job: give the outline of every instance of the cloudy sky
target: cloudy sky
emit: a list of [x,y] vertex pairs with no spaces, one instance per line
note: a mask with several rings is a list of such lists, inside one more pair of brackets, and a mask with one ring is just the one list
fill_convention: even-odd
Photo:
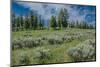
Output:
[[64,4],[57,4],[43,3],[28,2],[20,2],[16,1],[18,2],[12,2],[12,12],[16,14],[17,15],[25,15],[23,16],[28,15],[29,11],[32,10],[36,10],[40,16],[41,15],[45,20],[49,20],[52,15],[57,16],[58,15],[61,8],[66,8],[68,10],[69,16],[69,21],[77,21],[75,20],[81,21],[85,21],[91,24],[95,24],[96,22],[96,7],[94,6],[78,5]]

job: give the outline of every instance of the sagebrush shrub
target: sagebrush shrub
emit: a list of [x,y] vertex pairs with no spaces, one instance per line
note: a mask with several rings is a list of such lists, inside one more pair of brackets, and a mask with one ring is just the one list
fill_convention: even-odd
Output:
[[13,44],[12,47],[13,49],[20,48],[30,48],[35,47],[41,45],[41,39],[37,38],[38,39],[30,37],[25,38],[27,37],[24,38],[13,40]]
[[63,41],[70,42],[74,39],[73,38],[72,36],[65,35],[62,37]]
[[59,44],[63,43],[63,40],[60,38],[56,38],[55,40],[57,44]]
[[26,32],[22,35],[25,37],[31,37],[32,35],[32,33],[30,32]]
[[26,64],[25,65],[30,63],[29,57],[27,53],[25,52],[24,52],[20,54],[19,57],[19,64],[24,64],[22,65]]
[[22,43],[23,47],[28,47],[29,48],[33,47],[34,39],[32,38],[24,38],[22,42],[23,42],[23,45]]
[[60,44],[64,42],[62,38],[60,36],[56,36],[56,35],[52,37],[50,37],[47,39],[50,45],[51,44]]
[[46,60],[49,60],[51,58],[51,54],[49,49],[46,49],[42,47],[40,47],[36,49],[35,54],[35,59],[37,59],[37,62],[42,63],[46,63]]
[[90,41],[87,41],[83,42],[83,43],[78,45],[75,47],[70,48],[67,53],[68,53],[68,55],[72,57],[74,60],[75,61],[88,61],[94,58],[95,56],[95,46],[94,48],[91,44],[90,46]]
[[92,45],[94,48],[96,45],[95,39],[94,38],[93,40],[89,40],[91,46]]
[[43,40],[47,40],[47,38],[48,37],[44,36],[40,38]]
[[39,46],[40,45],[40,41],[38,40],[34,40],[34,43],[32,43],[36,46]]
[[49,45],[50,44],[55,44],[55,39],[53,38],[48,38]]
[[41,40],[40,45],[47,45],[48,44],[47,40]]
[[22,48],[22,43],[20,39],[14,39],[12,42],[12,49],[15,49]]

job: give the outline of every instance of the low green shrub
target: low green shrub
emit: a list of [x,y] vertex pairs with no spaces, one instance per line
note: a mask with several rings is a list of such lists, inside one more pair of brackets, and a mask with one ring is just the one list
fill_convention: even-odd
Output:
[[59,44],[63,43],[63,42],[62,38],[61,38],[57,36],[53,37],[48,38],[48,39],[49,44]]
[[27,53],[25,52],[24,52],[20,54],[19,57],[19,64],[25,65],[30,63],[29,57]]
[[41,39],[43,40],[47,40],[47,37],[46,36],[42,36]]
[[27,37],[24,38],[13,40],[12,47],[13,49],[22,48],[30,48],[35,47],[41,45],[41,40],[37,38],[38,39],[31,38],[33,37],[28,37],[26,38]]
[[71,42],[73,39],[73,37],[71,36],[64,35],[62,38],[63,41],[67,42]]
[[72,57],[74,60],[75,61],[88,61],[92,59],[96,59],[94,58],[95,56],[95,47],[94,47],[90,44],[90,40],[89,40],[87,41],[86,41],[76,46],[69,49],[67,53],[68,53],[68,55]]
[[14,39],[12,42],[12,49],[15,49],[22,48],[22,43],[20,39]]
[[[36,49],[35,52],[35,59],[37,59],[37,62],[40,63],[46,63],[46,60],[47,62],[50,58],[51,60],[51,54],[49,49],[46,49],[42,47],[40,47]],[[33,57],[33,59],[34,59],[34,58]]]
[[32,33],[30,32],[26,32],[22,35],[25,37],[31,37],[32,35]]

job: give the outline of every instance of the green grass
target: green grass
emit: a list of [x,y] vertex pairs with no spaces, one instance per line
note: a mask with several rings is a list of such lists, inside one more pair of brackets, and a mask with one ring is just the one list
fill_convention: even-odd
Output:
[[31,48],[27,48],[12,50],[12,60],[13,64],[11,65],[21,65],[19,62],[19,56],[17,56],[24,52],[26,52],[30,58],[29,57],[30,63],[28,64],[39,64],[37,61],[37,59],[33,59],[35,56],[35,50],[40,47],[44,47],[46,49],[50,49],[50,53],[52,54],[50,59],[49,60],[45,60],[45,64],[52,63],[56,63],[69,62],[73,62],[73,60],[69,55],[68,57],[67,51],[68,49],[75,46],[80,43],[81,43],[86,40],[89,39],[95,39],[95,30],[93,29],[68,29],[66,30],[55,30],[57,31],[53,30],[32,30],[24,31],[12,32],[12,39],[17,39],[21,37],[24,38],[25,36],[24,37],[25,33],[27,36],[27,34],[31,35],[31,37],[35,38],[45,36],[50,37],[54,35],[54,34],[57,35],[61,35],[61,36],[65,34],[67,34],[71,36],[72,36],[73,33],[80,33],[78,32],[82,33],[82,35],[79,39],[75,39],[70,42],[64,42],[60,44],[56,44],[52,45],[48,44],[36,47]]

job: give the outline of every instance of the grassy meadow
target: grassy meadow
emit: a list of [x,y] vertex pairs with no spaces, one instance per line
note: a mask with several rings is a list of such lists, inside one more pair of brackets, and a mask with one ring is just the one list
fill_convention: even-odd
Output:
[[12,6],[11,21],[12,31],[11,36],[12,34],[11,43],[11,65],[14,66],[26,65],[35,64],[46,64],[63,63],[74,62],[78,62],[95,61],[96,59],[96,41],[95,43],[96,35],[96,6],[91,6],[87,5],[85,6],[81,5],[63,4],[49,3],[43,4],[45,3],[29,2],[22,2],[14,1],[13,3],[12,1]]
[[[71,62],[88,61],[94,61],[95,59],[95,29],[83,29],[71,28],[67,28],[69,29],[61,30],[30,30],[22,31],[12,32],[12,56],[11,61],[12,59],[12,65],[19,65],[36,64],[41,64],[58,63]],[[83,44],[87,46],[82,46]],[[76,50],[79,49],[81,50]],[[77,48],[75,49],[73,48]],[[83,47],[83,51],[82,49]],[[81,55],[80,53],[81,51]]]

